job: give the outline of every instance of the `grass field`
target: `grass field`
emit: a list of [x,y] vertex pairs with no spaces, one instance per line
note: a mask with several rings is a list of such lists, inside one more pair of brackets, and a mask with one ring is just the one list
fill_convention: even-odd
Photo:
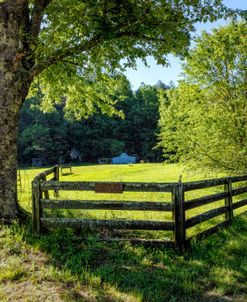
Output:
[[[193,241],[191,249],[181,255],[175,251],[163,248],[156,249],[139,246],[132,246],[127,243],[114,243],[108,244],[96,241],[93,233],[80,233],[70,230],[59,230],[40,235],[33,234],[31,228],[29,219],[25,224],[16,223],[11,226],[2,227],[0,233],[0,301],[148,301],[171,301],[218,301],[222,302],[231,301],[243,302],[247,300],[247,215],[243,214],[234,220],[232,227],[225,229],[214,235],[200,242]],[[145,164],[126,166],[87,166],[73,167],[73,174],[62,177],[61,180],[141,181],[160,182],[178,181],[179,175],[183,174],[183,181],[187,181],[206,178],[206,175],[184,172],[180,165]],[[27,212],[31,212],[30,183],[34,176],[43,170],[21,170],[23,190],[19,192],[20,203]],[[121,195],[112,195],[107,199],[140,200],[162,200],[169,201],[169,196],[165,194],[155,194],[125,193]],[[107,214],[103,211],[91,211],[90,215],[97,218],[108,217],[129,217],[130,213],[121,213],[117,210],[117,216],[111,211]],[[70,192],[69,198],[86,198],[101,199],[105,196],[88,193],[78,194]],[[169,217],[155,216],[146,212],[141,214],[137,212],[133,218],[144,219],[170,219]],[[215,188],[203,192],[195,192],[189,198],[223,189]],[[62,215],[75,215],[69,211]],[[187,215],[196,215],[192,211]],[[81,216],[89,215],[82,212]],[[191,234],[196,231],[191,229]]]

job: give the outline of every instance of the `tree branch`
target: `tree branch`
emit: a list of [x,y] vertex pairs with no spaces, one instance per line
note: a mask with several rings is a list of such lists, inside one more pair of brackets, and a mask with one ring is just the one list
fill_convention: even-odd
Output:
[[[101,37],[96,37],[83,44],[75,46],[76,47],[68,47],[67,49],[63,50],[62,49],[57,51],[43,62],[39,63],[33,67],[31,74],[33,78],[34,77],[41,73],[43,70],[52,65],[62,61],[67,58],[73,55],[79,54],[83,52],[88,51],[96,47],[102,42],[105,40]],[[134,34],[130,32],[123,32],[118,34],[114,37],[110,39],[106,39],[105,41],[108,41],[118,39],[124,37],[129,37],[134,36]],[[142,35],[140,38],[143,39]]]
[[38,64],[34,66],[32,72],[32,76],[34,77],[41,73],[43,70],[52,65],[72,55],[74,55],[79,54],[83,52],[88,51],[97,46],[104,41],[108,41],[118,39],[124,37],[130,37],[135,35],[131,32],[120,32],[113,37],[104,40],[104,37],[100,36],[101,35],[96,36],[90,40],[85,42],[85,43],[77,45],[73,47],[67,47],[69,48],[63,50],[61,49],[52,54],[52,55],[43,62]]
[[23,18],[22,22],[23,26],[23,33],[21,37],[21,39],[23,47],[24,52],[28,52],[30,49],[30,39],[29,35],[30,31],[30,21],[29,10],[28,1],[26,1],[23,5],[23,12],[22,14]]
[[42,20],[44,11],[47,7],[53,0],[35,0],[32,12],[31,21],[31,34],[34,41],[36,40],[39,34]]
[[78,54],[91,49],[96,46],[100,43],[99,38],[95,38],[83,44],[72,47],[65,49],[61,49],[57,51],[43,62],[39,63],[33,67],[32,72],[31,70],[32,77],[34,77],[41,73],[43,70],[52,65],[67,58],[73,54]]

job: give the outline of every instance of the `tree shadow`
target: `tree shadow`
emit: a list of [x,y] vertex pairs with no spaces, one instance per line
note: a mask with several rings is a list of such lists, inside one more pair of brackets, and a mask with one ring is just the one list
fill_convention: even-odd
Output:
[[[67,229],[53,230],[40,235],[33,234],[29,223],[24,229],[23,240],[27,243],[33,245],[49,256],[49,263],[55,268],[71,275],[81,285],[76,287],[64,282],[65,296],[65,301],[199,301],[244,301],[247,296],[246,278],[247,274],[247,215],[242,215],[234,220],[233,226],[223,230],[201,241],[193,241],[190,249],[182,255],[174,250],[163,248],[146,248],[142,246],[133,246],[128,243],[112,243],[98,242],[95,234],[87,231],[74,231]],[[83,289],[88,287],[93,294],[88,297]]]

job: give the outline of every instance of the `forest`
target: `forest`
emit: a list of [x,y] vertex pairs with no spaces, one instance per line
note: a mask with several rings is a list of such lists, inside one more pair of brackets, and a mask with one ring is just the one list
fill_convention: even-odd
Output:
[[20,165],[30,165],[34,164],[47,165],[70,162],[79,163],[96,163],[100,157],[108,158],[119,155],[124,152],[135,156],[140,160],[152,162],[158,162],[162,161],[162,155],[161,148],[157,148],[159,109],[159,93],[170,88],[160,81],[154,86],[147,85],[143,84],[137,91],[132,91],[130,84],[125,78],[124,80],[115,92],[112,99],[119,99],[116,105],[117,113],[113,116],[104,114],[98,110],[91,116],[77,120],[71,112],[66,110],[66,100],[62,100],[61,104],[56,104],[49,112],[42,110],[42,102],[43,98],[41,93],[37,96],[26,101],[21,111],[18,141],[18,157]]

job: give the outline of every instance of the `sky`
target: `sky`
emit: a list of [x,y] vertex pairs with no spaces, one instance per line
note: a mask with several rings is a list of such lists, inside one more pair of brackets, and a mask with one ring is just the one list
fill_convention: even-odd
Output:
[[[125,73],[130,82],[132,86],[132,89],[136,90],[142,83],[153,85],[157,83],[160,80],[166,84],[169,84],[171,80],[176,84],[180,77],[182,71],[181,66],[181,61],[177,58],[172,55],[168,55],[169,65],[168,67],[164,67],[160,65],[157,65],[155,61],[152,57],[148,57],[147,60],[149,67],[145,67],[141,61],[138,61],[137,68],[136,70],[132,69],[127,69]],[[219,20],[212,23],[209,22],[205,23],[200,23],[196,24],[196,34],[199,35],[204,30],[209,31],[213,28],[221,26],[227,23],[225,20]],[[247,9],[247,0],[223,0],[223,2],[227,7],[237,9],[235,8],[242,9]]]

